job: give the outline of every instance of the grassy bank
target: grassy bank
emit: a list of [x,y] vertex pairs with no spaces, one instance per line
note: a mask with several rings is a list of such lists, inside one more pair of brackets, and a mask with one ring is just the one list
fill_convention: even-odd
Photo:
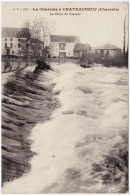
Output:
[[80,62],[84,62],[88,64],[92,64],[94,63],[98,64],[102,64],[106,67],[114,67],[112,66],[119,67],[128,67],[128,59],[127,55],[125,56],[122,54],[114,56],[106,56],[99,54],[93,54],[88,53],[84,55],[80,60]]

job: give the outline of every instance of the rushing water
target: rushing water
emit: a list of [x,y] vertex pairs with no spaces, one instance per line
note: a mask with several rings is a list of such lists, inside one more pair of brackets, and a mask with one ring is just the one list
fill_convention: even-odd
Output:
[[[55,64],[53,71],[35,76],[28,77],[15,75],[9,78],[13,83],[10,93],[10,87],[9,80],[4,87],[3,104],[3,112],[5,115],[3,119],[6,127],[4,135],[10,135],[10,137],[5,136],[3,140],[4,150],[4,157],[7,156],[12,159],[16,159],[18,148],[20,159],[25,158],[27,163],[29,161],[31,168],[29,172],[17,179],[4,185],[3,189],[3,193],[122,193],[127,192],[128,182],[128,91],[128,70],[124,68],[120,69],[114,68],[96,67],[88,69],[84,69],[77,65],[69,63],[58,65]],[[37,154],[30,159],[28,149],[21,149],[27,144],[32,153]],[[59,100],[60,107],[56,109],[56,102],[55,98]],[[3,166],[4,170],[8,169],[8,162]],[[15,169],[16,164],[13,164],[11,171]],[[29,141],[29,145],[26,139],[30,133]],[[21,141],[16,141],[18,134]],[[7,125],[9,123],[12,125]]]
[[22,175],[26,172],[30,170],[30,166],[29,162],[30,158],[34,155],[30,148],[31,144],[31,140],[28,139],[31,130],[38,122],[42,122],[49,119],[51,113],[57,104],[52,91],[53,85],[47,83],[46,78],[43,72],[34,73],[30,73],[25,70],[10,74],[6,74],[2,75],[3,85],[2,110],[2,163],[3,167],[2,174],[2,178],[3,182],[9,181],[13,179]]

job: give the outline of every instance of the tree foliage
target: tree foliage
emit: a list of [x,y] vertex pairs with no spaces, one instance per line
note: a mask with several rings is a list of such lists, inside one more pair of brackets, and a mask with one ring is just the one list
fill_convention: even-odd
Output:
[[24,34],[24,38],[26,35],[26,38],[20,40],[20,44],[22,55],[25,61],[26,60],[35,60],[35,62],[39,65],[37,66],[41,68],[39,69],[45,69],[48,67],[45,61],[47,57],[49,54],[49,50],[50,36],[52,29],[50,23],[44,19],[43,18],[41,19],[36,19],[32,21],[34,22],[27,21],[24,23],[24,27],[20,33],[22,34],[20,35]]

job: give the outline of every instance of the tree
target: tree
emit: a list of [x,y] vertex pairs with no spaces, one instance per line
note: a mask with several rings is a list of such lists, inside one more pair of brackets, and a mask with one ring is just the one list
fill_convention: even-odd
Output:
[[[31,23],[30,21],[26,21],[24,25],[24,27],[20,33],[25,35],[23,36],[27,38],[20,40],[20,44],[22,55],[25,60],[30,60],[28,59],[34,60],[37,65],[37,69],[50,69],[50,66],[46,64],[46,59],[49,54],[49,50],[50,36],[52,28],[51,27],[49,23],[44,19],[36,19]],[[20,36],[20,34],[18,35]]]

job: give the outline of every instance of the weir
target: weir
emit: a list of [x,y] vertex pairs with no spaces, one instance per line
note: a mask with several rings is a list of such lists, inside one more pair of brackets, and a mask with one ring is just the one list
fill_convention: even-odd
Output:
[[[31,151],[37,154],[30,160],[31,168],[30,172],[15,180],[4,185],[3,189],[3,193],[87,193],[111,193],[126,192],[128,187],[128,166],[127,162],[128,153],[127,149],[128,141],[128,119],[127,115],[128,111],[128,93],[127,95],[128,89],[128,70],[125,68],[115,68],[95,67],[87,69],[84,69],[78,65],[67,62],[63,64],[58,64],[56,63],[52,65],[54,70],[46,74],[46,79],[51,79],[51,83],[55,84],[53,89],[53,93],[60,103],[60,106],[52,111],[52,107],[48,105],[51,111],[50,119],[43,120],[43,113],[40,108],[43,104],[39,98],[39,108],[37,114],[41,116],[41,122],[35,125],[31,132],[29,139],[32,140],[31,147]],[[46,99],[45,91],[40,94],[41,89],[39,87],[38,95]],[[35,107],[36,102],[30,104]],[[48,108],[41,109],[43,110],[48,110]],[[30,120],[31,115],[28,115]],[[33,122],[36,115],[34,115]],[[42,74],[42,79],[44,78]]]

